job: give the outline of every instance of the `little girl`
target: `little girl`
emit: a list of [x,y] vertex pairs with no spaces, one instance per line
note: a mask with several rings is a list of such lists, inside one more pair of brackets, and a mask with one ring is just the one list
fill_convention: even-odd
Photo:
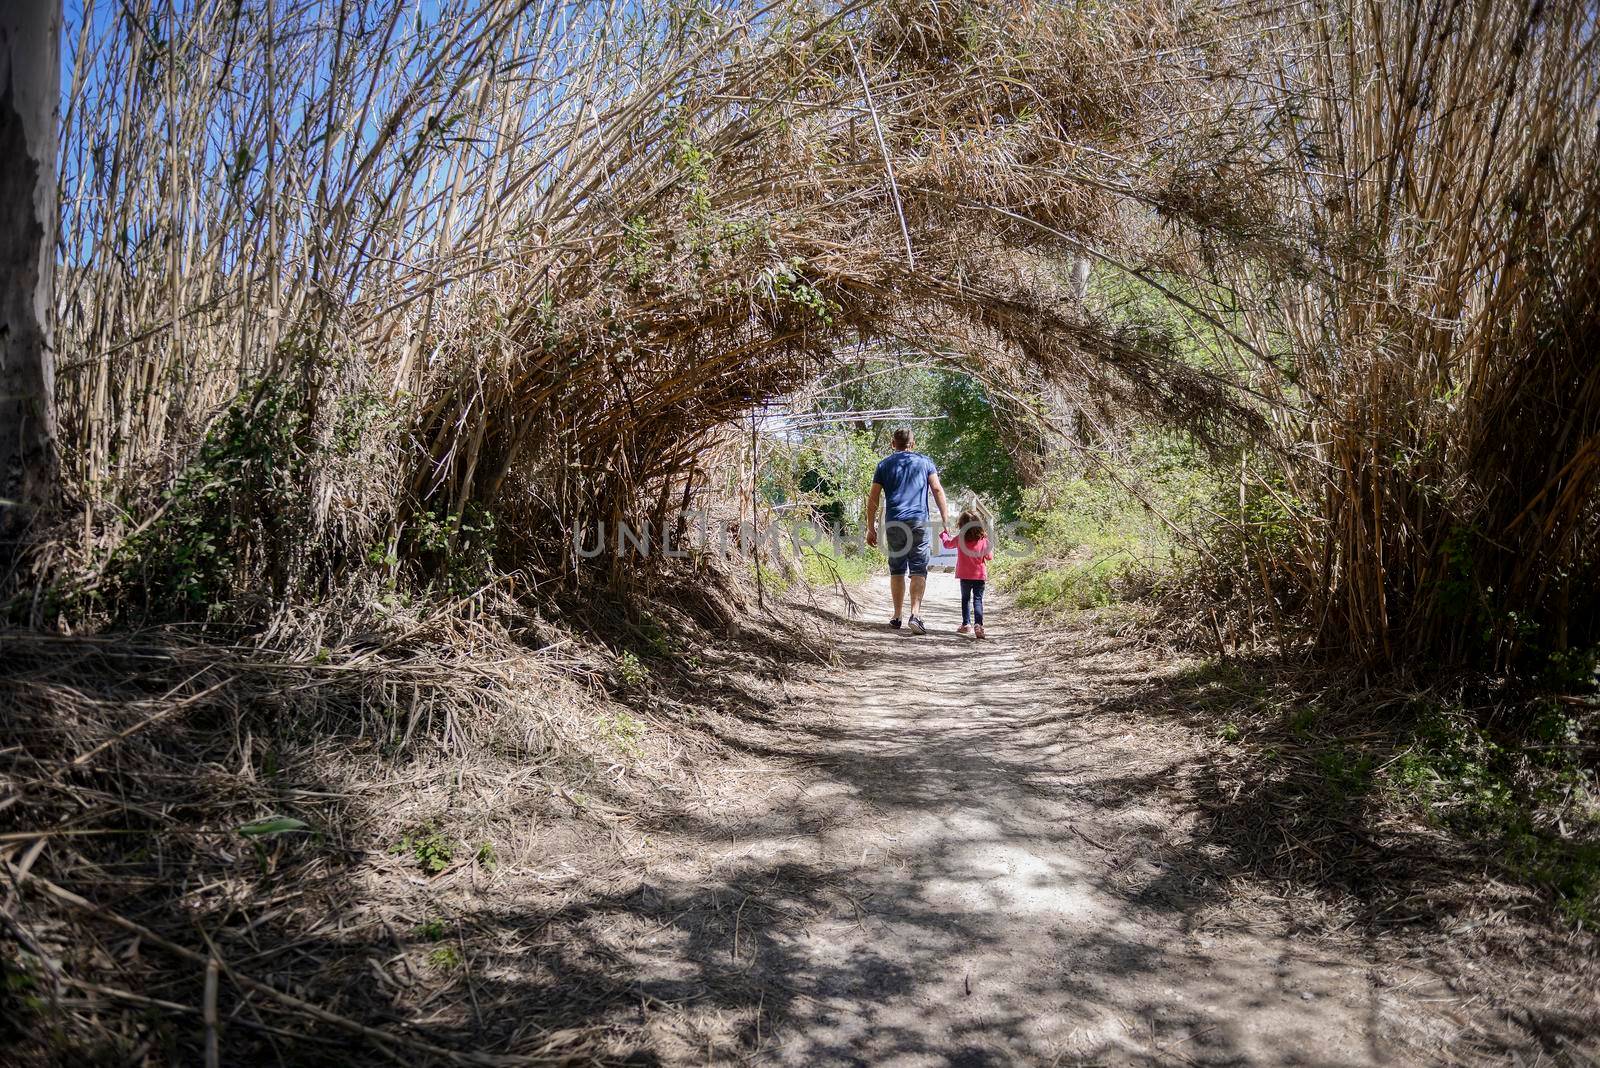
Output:
[[955,572],[960,584],[962,607],[962,623],[957,632],[963,634],[969,633],[969,623],[973,624],[972,631],[979,640],[985,637],[983,622],[983,599],[987,573],[987,562],[994,556],[981,519],[972,509],[964,509],[958,519],[958,534],[941,531],[941,542],[945,548],[957,548],[958,554]]

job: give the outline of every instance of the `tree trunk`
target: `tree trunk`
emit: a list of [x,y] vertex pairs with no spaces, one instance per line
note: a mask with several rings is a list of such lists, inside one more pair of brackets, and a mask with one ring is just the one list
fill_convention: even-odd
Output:
[[59,0],[0,0],[0,567],[14,553],[33,515],[50,501],[55,483],[52,310],[57,204],[55,169],[59,88],[59,39],[61,16]]

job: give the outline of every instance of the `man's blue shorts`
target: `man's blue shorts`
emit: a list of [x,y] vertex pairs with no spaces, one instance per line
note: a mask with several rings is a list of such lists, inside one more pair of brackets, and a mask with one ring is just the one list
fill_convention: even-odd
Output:
[[930,529],[926,522],[912,521],[888,521],[885,525],[885,536],[890,575],[926,575],[928,570],[931,538]]

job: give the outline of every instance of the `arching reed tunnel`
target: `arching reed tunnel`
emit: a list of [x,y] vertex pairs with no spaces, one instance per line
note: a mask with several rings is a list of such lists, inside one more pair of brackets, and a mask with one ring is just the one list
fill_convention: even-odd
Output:
[[[265,21],[172,10],[174,63],[142,59],[143,39],[94,23],[69,92],[63,159],[91,160],[67,178],[61,336],[61,441],[87,553],[105,553],[204,608],[251,589],[331,591],[364,567],[400,569],[455,553],[467,528],[492,522],[501,565],[545,575],[582,573],[564,532],[605,519],[658,517],[696,492],[700,446],[755,404],[816,379],[865,340],[953,354],[1022,411],[1042,390],[1191,432],[1240,469],[1241,492],[1273,515],[1218,523],[1216,565],[1302,624],[1307,641],[1389,660],[1417,651],[1514,658],[1531,624],[1556,648],[1594,636],[1600,447],[1600,372],[1592,358],[1597,316],[1596,25],[1582,1],[1251,5],[870,0],[839,5],[637,4],[615,20],[604,9],[535,2],[447,7],[414,29],[387,7],[306,2]],[[179,543],[190,532],[220,529],[227,553],[150,565],[144,549]],[[1117,309],[1082,297],[1084,267],[1144,296]],[[164,79],[131,97],[90,58]],[[125,196],[137,175],[158,173],[170,196]],[[292,30],[307,48],[278,56],[273,43]]]
[[[586,236],[582,257],[574,257],[544,228],[516,276],[538,279],[516,288],[484,287],[449,356],[432,373],[416,370],[430,455],[413,477],[417,499],[441,501],[458,514],[471,499],[514,510],[530,504],[529,526],[551,532],[625,517],[646,522],[692,495],[700,444],[758,403],[816,379],[867,340],[950,354],[1023,407],[1043,384],[1201,429],[1255,419],[1227,378],[1185,359],[1171,337],[1096,320],[1082,302],[1086,272],[1102,249],[1137,250],[1142,263],[1153,216],[1141,219],[1111,175],[1127,166],[1118,154],[1178,106],[1178,94],[1159,85],[1159,60],[1130,61],[1124,41],[1177,43],[1179,33],[1150,7],[1129,6],[1105,21],[1084,21],[1061,9],[931,5],[882,7],[851,19],[800,19],[768,33],[766,53],[737,63],[722,55],[690,70],[671,106],[651,112],[612,162],[610,188],[560,220]],[[486,360],[484,317],[495,325]],[[1154,185],[1143,196],[1174,198]]]

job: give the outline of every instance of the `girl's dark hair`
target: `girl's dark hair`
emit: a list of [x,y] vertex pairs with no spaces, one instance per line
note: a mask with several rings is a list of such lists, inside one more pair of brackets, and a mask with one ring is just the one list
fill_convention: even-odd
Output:
[[984,537],[986,532],[980,516],[973,509],[963,509],[958,518],[958,529],[960,538],[968,544],[974,544]]

